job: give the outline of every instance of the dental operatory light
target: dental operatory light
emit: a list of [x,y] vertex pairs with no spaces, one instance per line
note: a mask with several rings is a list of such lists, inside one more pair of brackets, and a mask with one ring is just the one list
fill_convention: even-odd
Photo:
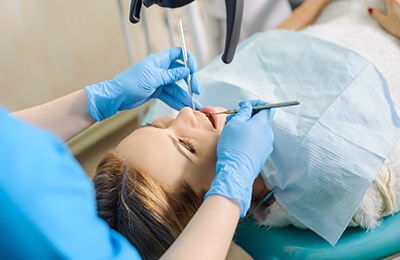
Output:
[[[239,41],[243,10],[243,0],[225,0],[226,7],[227,25],[225,47],[222,57],[223,62],[227,64],[231,63],[234,57],[235,52],[237,45]],[[138,23],[140,20],[140,12],[142,4],[147,7],[149,7],[155,3],[161,7],[172,8],[176,8],[181,7],[190,3],[195,0],[131,0],[130,13],[129,18],[132,23]]]

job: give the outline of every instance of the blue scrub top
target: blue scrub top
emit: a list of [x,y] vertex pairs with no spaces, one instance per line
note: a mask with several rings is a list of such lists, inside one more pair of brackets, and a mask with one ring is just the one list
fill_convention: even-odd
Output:
[[9,258],[30,259],[60,258],[75,259],[141,259],[140,254],[122,235],[111,229],[105,221],[98,217],[97,212],[94,187],[91,180],[85,173],[64,143],[52,134],[43,130],[32,126],[7,114],[5,110],[0,108],[0,205],[1,209],[0,220],[0,256]]

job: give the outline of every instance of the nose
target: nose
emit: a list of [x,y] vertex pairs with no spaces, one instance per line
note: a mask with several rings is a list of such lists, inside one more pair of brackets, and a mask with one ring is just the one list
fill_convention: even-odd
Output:
[[194,114],[193,108],[185,107],[181,109],[174,123],[176,123],[185,126],[189,126],[195,128],[199,127],[198,126],[198,122]]

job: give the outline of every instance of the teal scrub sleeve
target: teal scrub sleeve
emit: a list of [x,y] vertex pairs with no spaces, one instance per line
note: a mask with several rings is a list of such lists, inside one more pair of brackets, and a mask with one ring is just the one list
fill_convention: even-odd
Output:
[[2,257],[22,259],[64,258],[69,259],[141,259],[140,254],[123,236],[109,227],[97,214],[95,195],[93,184],[70,152],[66,145],[54,135],[30,125],[13,117],[0,108],[0,202],[2,206],[2,214],[0,214],[0,250]]

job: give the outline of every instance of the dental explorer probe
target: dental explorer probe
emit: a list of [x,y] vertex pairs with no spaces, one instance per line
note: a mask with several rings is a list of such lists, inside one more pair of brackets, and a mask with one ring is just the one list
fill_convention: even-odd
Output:
[[[178,27],[180,38],[182,51],[184,62],[185,67],[188,68],[188,61],[187,52],[184,35],[183,30],[182,21],[180,20],[178,20]],[[191,77],[190,73],[187,77],[187,80],[188,90],[191,97],[192,107],[193,110],[195,110],[194,100],[193,95],[191,81]]]
[[[294,100],[292,101],[287,101],[274,103],[264,104],[266,105],[254,106],[253,109],[253,113],[255,113],[259,111],[264,109],[275,108],[291,106],[297,105],[301,104],[299,100]],[[229,109],[231,110],[226,110],[221,112],[217,112],[211,113],[209,114],[231,114],[236,113],[240,110],[238,109]]]

